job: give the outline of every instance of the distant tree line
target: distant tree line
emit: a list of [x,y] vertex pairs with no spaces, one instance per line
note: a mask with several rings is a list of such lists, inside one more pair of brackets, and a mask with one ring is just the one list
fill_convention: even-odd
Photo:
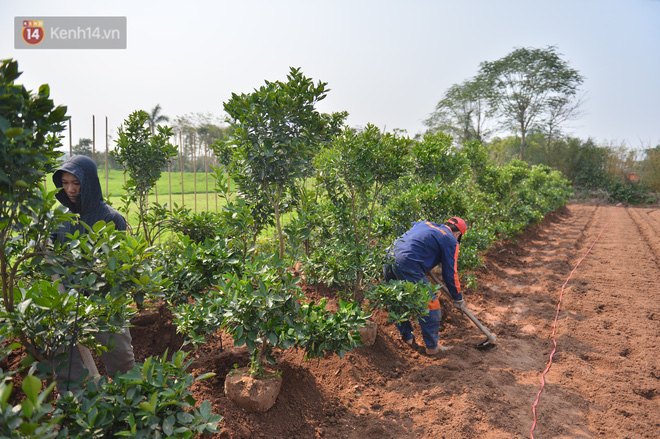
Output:
[[[566,129],[569,123],[581,117],[583,101],[580,87],[585,79],[563,59],[554,46],[543,49],[531,48],[518,48],[499,60],[482,62],[476,75],[460,84],[452,85],[444,94],[434,110],[424,122],[430,133],[443,132],[452,135],[457,146],[476,140],[485,145],[492,160],[501,166],[515,159],[523,160],[531,164],[544,164],[562,172],[576,187],[591,190],[601,189],[627,201],[646,202],[648,190],[660,192],[660,145],[640,152],[633,151],[623,145],[597,145],[593,139],[582,140],[568,135]],[[494,136],[503,133],[509,134],[503,137]]]
[[[424,122],[428,133],[446,133],[452,136],[456,147],[460,148],[467,142],[478,141],[485,145],[491,160],[501,166],[516,158],[532,165],[544,164],[562,172],[579,189],[608,191],[627,201],[645,201],[648,190],[660,192],[660,145],[640,151],[632,151],[624,145],[599,145],[591,138],[584,140],[568,135],[568,125],[582,116],[583,95],[581,88],[584,78],[579,72],[571,67],[553,45],[546,48],[517,48],[499,60],[482,62],[476,76],[448,88],[434,110]],[[173,118],[170,124],[175,137],[170,141],[178,147],[178,155],[171,160],[170,170],[174,172],[210,172],[212,166],[220,166],[224,159],[214,154],[214,145],[228,138],[232,128],[214,115],[202,113],[193,113]],[[122,169],[113,157],[106,157],[105,148],[92,152],[92,139],[82,138],[72,149],[73,153],[91,156],[100,167]],[[170,122],[170,118],[162,114],[160,105],[156,105],[149,113],[148,126],[152,132],[162,123]]]
[[173,128],[177,136],[174,141],[179,147],[179,155],[172,160],[171,171],[180,171],[183,166],[184,172],[211,172],[210,166],[218,167],[219,164],[213,152],[213,144],[224,139],[229,136],[230,128],[222,123],[217,117],[207,113],[194,113],[185,115],[174,118]]
[[[212,148],[214,142],[222,140],[226,138],[230,129],[215,116],[205,113],[194,113],[175,117],[171,126],[174,135],[170,141],[178,147],[178,155],[173,158],[170,167],[171,172],[180,172],[183,167],[183,172],[211,172],[211,166],[217,167],[219,165]],[[105,145],[94,147],[92,139],[86,138],[80,138],[76,144],[72,146],[71,151],[73,155],[84,155],[92,158],[100,169],[104,169],[107,163],[109,169],[123,169],[111,154],[106,158]],[[156,105],[148,114],[147,124],[151,132],[155,132],[157,126],[170,121],[169,117],[162,115],[160,105]],[[114,143],[110,148],[110,152],[115,149]]]

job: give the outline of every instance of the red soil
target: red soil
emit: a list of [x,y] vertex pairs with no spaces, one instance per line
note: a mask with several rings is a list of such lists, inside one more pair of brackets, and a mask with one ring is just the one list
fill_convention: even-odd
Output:
[[[486,338],[470,321],[444,303],[441,343],[450,349],[430,358],[419,345],[411,347],[400,342],[394,326],[386,324],[384,312],[376,314],[378,337],[374,346],[359,348],[340,359],[336,356],[317,361],[304,362],[300,351],[290,350],[276,355],[283,378],[282,390],[273,408],[262,414],[246,413],[225,397],[223,390],[225,376],[235,364],[246,366],[248,358],[245,348],[232,348],[231,338],[216,336],[194,353],[196,360],[189,370],[196,375],[214,371],[217,375],[194,385],[195,398],[212,402],[214,412],[223,416],[219,438],[507,438],[529,437],[533,421],[532,406],[541,387],[541,374],[547,366],[553,346],[551,335],[562,286],[603,229],[602,235],[566,285],[556,331],[557,349],[537,407],[536,438],[648,438],[660,436],[660,209],[573,204],[553,214],[513,243],[500,243],[485,255],[483,268],[476,273],[478,288],[464,290],[468,308],[498,337],[496,349],[484,353],[473,347]],[[132,330],[137,360],[178,349],[182,342],[171,323],[169,312],[163,307],[155,314],[143,317]],[[304,286],[308,299],[335,299],[333,290]]]

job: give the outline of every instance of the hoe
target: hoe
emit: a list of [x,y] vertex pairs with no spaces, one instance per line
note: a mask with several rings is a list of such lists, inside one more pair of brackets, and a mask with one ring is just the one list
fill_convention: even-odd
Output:
[[[474,315],[472,312],[465,308],[462,309],[463,313],[487,336],[486,340],[476,345],[475,347],[480,350],[488,350],[492,349],[496,347],[495,341],[496,337],[488,331]],[[429,273],[434,282],[441,287],[444,292],[453,300],[453,298],[446,287],[433,273]]]

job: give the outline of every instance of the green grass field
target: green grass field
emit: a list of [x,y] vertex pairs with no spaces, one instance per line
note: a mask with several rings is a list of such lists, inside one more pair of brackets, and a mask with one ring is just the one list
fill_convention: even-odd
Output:
[[[164,171],[156,186],[157,191],[150,192],[149,203],[157,202],[162,205],[185,207],[195,212],[220,212],[226,202],[214,191],[215,181],[211,174],[183,172],[183,189],[182,185],[182,174],[178,172],[168,173]],[[122,171],[110,169],[106,180],[105,169],[100,168],[98,172],[102,190],[108,203],[117,209],[122,206],[121,196],[123,195],[124,175]],[[138,224],[137,206],[132,204],[127,220],[130,225],[134,226]],[[264,232],[264,236],[276,236],[275,227],[268,227]],[[48,175],[46,179],[49,189],[53,189],[52,175]],[[291,218],[291,213],[282,216],[282,223],[286,224]],[[230,179],[230,190],[234,186]]]
[[[213,192],[215,182],[210,173],[197,173],[195,174],[187,172],[182,173],[176,172],[164,172],[157,183],[156,188],[158,194],[170,194],[175,195],[188,194]],[[109,170],[106,184],[106,177],[104,169],[99,169],[99,177],[104,194],[112,196],[118,195],[123,193],[124,179],[124,175],[122,171],[116,170]],[[182,186],[182,176],[183,175],[183,189]]]

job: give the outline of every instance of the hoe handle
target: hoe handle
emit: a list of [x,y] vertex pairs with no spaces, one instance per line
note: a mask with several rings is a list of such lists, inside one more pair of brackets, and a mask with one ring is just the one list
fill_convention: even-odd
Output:
[[[495,342],[496,338],[493,334],[489,332],[474,315],[473,313],[466,308],[461,309],[465,315],[486,335],[491,342]],[[439,285],[449,298],[453,300],[453,298],[447,288],[433,273],[429,272],[429,274],[435,283]]]
[[[99,377],[100,375],[98,369],[96,365],[89,349],[83,345],[78,343],[77,347],[80,353],[85,368],[89,370],[90,376],[95,377]],[[60,283],[57,288],[60,293],[64,293],[65,289],[64,284]],[[56,281],[60,279],[60,276],[55,273],[52,277],[53,281]]]

